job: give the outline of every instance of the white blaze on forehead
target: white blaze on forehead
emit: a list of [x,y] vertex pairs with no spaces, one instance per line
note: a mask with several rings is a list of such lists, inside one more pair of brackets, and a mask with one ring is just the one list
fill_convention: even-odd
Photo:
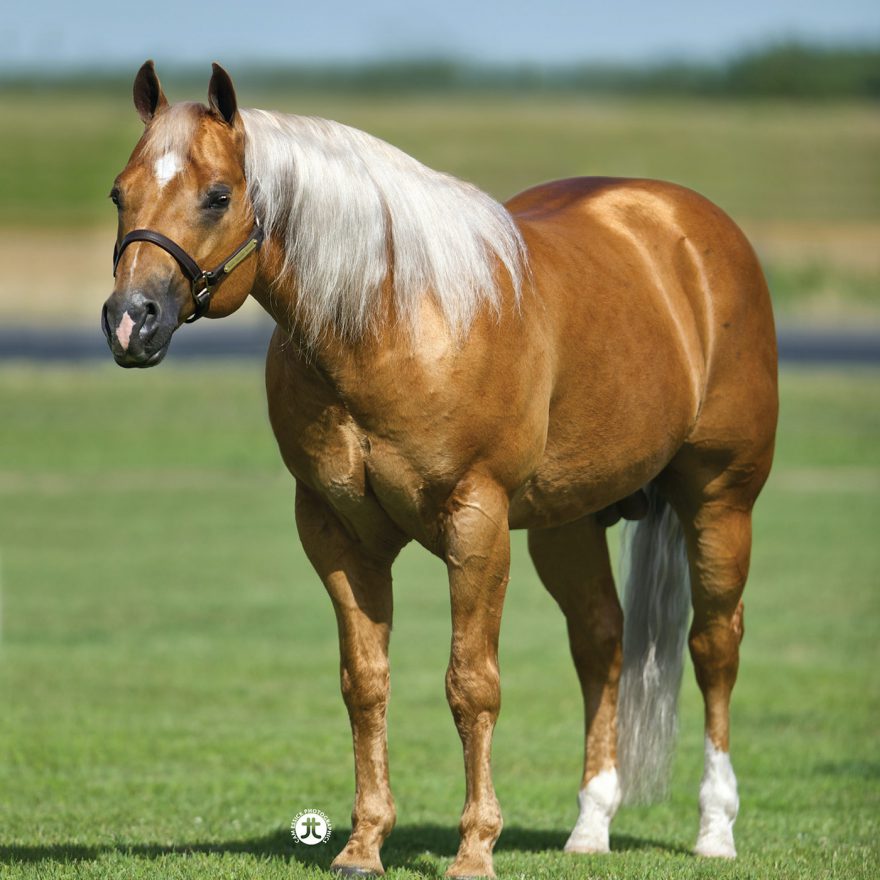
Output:
[[154,174],[161,189],[165,185],[182,170],[182,161],[178,154],[171,152],[167,152],[155,161],[154,166]]
[[136,324],[126,310],[123,315],[116,330],[116,335],[123,350],[127,350],[129,345],[132,330]]

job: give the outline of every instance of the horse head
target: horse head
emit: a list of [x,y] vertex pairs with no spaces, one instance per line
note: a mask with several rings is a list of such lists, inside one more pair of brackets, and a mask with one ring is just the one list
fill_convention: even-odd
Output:
[[215,63],[208,91],[209,105],[194,103],[168,104],[151,60],[139,69],[133,86],[134,104],[146,127],[125,168],[115,179],[110,196],[118,210],[118,229],[114,264],[115,288],[103,307],[102,327],[116,362],[125,367],[147,367],[160,363],[167,351],[172,335],[181,324],[202,316],[222,317],[238,309],[251,291],[256,275],[256,258],[247,259],[262,241],[262,230],[256,225],[246,185],[244,166],[245,135],[231,78]]

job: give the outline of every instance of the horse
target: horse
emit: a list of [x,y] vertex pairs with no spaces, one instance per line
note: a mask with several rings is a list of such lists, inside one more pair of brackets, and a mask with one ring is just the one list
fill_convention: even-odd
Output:
[[[585,706],[584,766],[578,793],[579,816],[564,849],[578,853],[608,853],[610,823],[623,798],[637,802],[663,795],[676,726],[675,714],[686,640],[705,705],[705,767],[699,790],[698,856],[733,858],[738,793],[729,751],[729,707],[743,634],[743,591],[749,567],[752,508],[770,472],[777,419],[777,351],[769,292],[755,253],[738,226],[714,204],[682,186],[647,179],[574,178],[537,185],[501,205],[478,188],[422,164],[378,138],[331,121],[239,107],[230,75],[214,64],[206,103],[168,103],[152,62],[146,62],[134,79],[134,104],[146,127],[110,194],[119,212],[113,292],[103,307],[102,326],[114,358],[122,367],[150,367],[162,361],[175,330],[194,319],[227,317],[252,295],[277,323],[267,353],[266,382],[270,421],[284,462],[295,480],[295,519],[303,549],[330,596],[338,622],[341,689],[352,728],[356,783],[350,837],[331,865],[343,874],[383,874],[380,849],[395,823],[386,745],[393,560],[413,540],[446,563],[453,625],[445,692],[463,747],[466,794],[451,877],[493,877],[492,851],[503,824],[490,767],[491,742],[500,704],[498,638],[509,571],[510,529],[528,529],[528,547],[541,580],[563,612]],[[622,609],[609,560],[605,530],[623,517],[627,522],[628,571]]]

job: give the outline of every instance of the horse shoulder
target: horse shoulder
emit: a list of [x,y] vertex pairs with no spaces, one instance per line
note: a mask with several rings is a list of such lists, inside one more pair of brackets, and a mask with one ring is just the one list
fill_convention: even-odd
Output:
[[399,547],[406,539],[378,503],[367,484],[366,459],[370,451],[369,441],[345,405],[308,357],[291,344],[286,332],[278,328],[273,335],[266,359],[266,388],[270,421],[285,466],[298,482],[318,496],[335,514],[348,532],[366,545],[378,548]]

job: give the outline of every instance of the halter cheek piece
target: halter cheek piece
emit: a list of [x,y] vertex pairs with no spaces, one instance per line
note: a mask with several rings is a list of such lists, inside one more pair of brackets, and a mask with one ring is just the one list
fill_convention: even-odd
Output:
[[259,248],[263,241],[264,233],[261,225],[257,219],[249,238],[218,266],[212,270],[202,270],[194,259],[175,242],[161,233],[148,229],[135,229],[114,246],[113,269],[113,276],[116,276],[117,267],[123,253],[130,244],[139,241],[149,242],[163,249],[173,257],[190,282],[194,306],[194,313],[186,319],[185,323],[192,323],[206,314],[215,288],[247,257]]

